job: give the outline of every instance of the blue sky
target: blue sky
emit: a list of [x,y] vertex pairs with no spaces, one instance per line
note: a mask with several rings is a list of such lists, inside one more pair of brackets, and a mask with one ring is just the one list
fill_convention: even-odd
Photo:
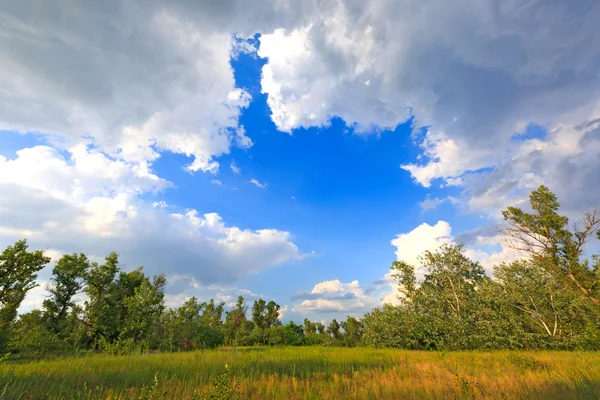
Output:
[[[4,22],[0,44],[6,57],[0,63],[0,205],[0,245],[5,246],[24,236],[54,257],[80,250],[99,260],[111,249],[120,253],[124,269],[143,264],[149,273],[165,273],[169,281],[167,303],[173,307],[189,296],[232,302],[239,293],[251,301],[261,296],[284,304],[284,319],[323,319],[361,314],[395,299],[395,283],[386,275],[392,262],[401,259],[418,264],[417,255],[445,243],[465,243],[465,251],[492,273],[494,264],[519,257],[503,246],[495,228],[501,221],[500,210],[509,205],[525,205],[528,192],[544,183],[560,196],[564,212],[573,217],[600,197],[598,177],[600,87],[596,78],[600,49],[592,24],[600,9],[560,8],[536,0],[524,8],[496,9],[490,1],[467,15],[460,3],[377,0],[358,5],[340,0],[325,8],[311,2],[280,7],[268,0],[249,10],[243,6],[204,9],[205,5],[130,2],[129,6],[101,5],[102,12],[89,5],[70,5],[57,0],[44,4],[45,12],[33,13],[28,5],[14,3],[0,9]],[[41,286],[30,294],[24,308],[40,306],[50,269],[40,273]],[[557,17],[544,24],[534,17],[541,11]]]

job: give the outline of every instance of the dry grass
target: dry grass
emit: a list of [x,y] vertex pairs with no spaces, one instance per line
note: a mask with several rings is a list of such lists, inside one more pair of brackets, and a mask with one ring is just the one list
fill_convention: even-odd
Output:
[[433,399],[445,398],[484,399],[600,399],[600,353],[572,352],[456,352],[444,353],[370,349],[310,348],[266,348],[226,349],[190,353],[156,354],[117,357],[102,355],[27,362],[13,362],[0,366],[0,398],[15,399],[77,399],[81,398],[100,399],[135,398],[143,385],[150,386],[157,375],[159,390],[167,392],[166,398],[177,399],[203,398],[209,394],[214,377],[223,373],[225,364],[229,364],[234,386],[240,398],[275,399]]

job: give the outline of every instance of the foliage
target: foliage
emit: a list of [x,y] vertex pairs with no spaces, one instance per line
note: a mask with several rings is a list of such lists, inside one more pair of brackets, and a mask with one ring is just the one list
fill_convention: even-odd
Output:
[[37,276],[37,272],[50,262],[50,258],[44,256],[42,251],[37,250],[32,252],[27,251],[28,247],[26,240],[17,241],[13,246],[8,246],[0,255],[0,351],[6,350],[11,334],[12,324],[17,314],[17,311],[28,291],[37,286],[35,282]]

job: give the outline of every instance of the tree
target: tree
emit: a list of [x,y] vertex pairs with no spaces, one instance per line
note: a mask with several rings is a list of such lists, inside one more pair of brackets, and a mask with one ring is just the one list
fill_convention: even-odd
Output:
[[285,344],[287,345],[298,346],[304,344],[304,332],[302,326],[296,324],[292,321],[290,321],[284,326],[285,338]]
[[[240,337],[239,333],[244,327],[244,332],[248,326],[244,326],[247,321],[246,313],[247,309],[243,296],[239,296],[235,307],[230,311],[226,312],[225,322],[224,326],[226,334],[226,337],[230,344],[236,343],[236,339]],[[252,330],[250,328],[248,335]]]
[[84,277],[92,265],[84,254],[76,254],[64,255],[55,265],[52,272],[51,285],[47,285],[47,289],[50,293],[51,297],[43,302],[43,306],[45,310],[45,317],[48,321],[48,328],[56,334],[60,334],[64,327],[69,311],[74,305],[73,298],[82,291],[85,283]]
[[117,308],[119,305],[115,302],[113,282],[119,270],[118,263],[118,254],[113,252],[108,255],[105,259],[105,263],[101,265],[94,263],[85,275],[85,292],[89,298],[85,302],[85,317],[80,320],[89,328],[89,336],[97,349],[99,346],[99,341],[101,338],[105,341],[111,342],[117,339],[118,335],[117,316]]
[[507,224],[500,229],[505,238],[505,246],[515,249],[522,252],[558,280],[567,280],[594,304],[600,307],[600,277],[597,268],[590,268],[587,262],[581,260],[585,245],[597,231],[600,224],[600,220],[597,210],[593,210],[584,212],[581,227],[574,225],[570,231],[568,218],[557,213],[560,205],[555,195],[542,185],[528,196],[533,213],[528,213],[516,207],[509,207],[502,212],[504,218]]
[[364,327],[362,322],[354,317],[348,316],[346,320],[340,323],[341,326],[344,331],[344,343],[346,346],[353,347],[357,346],[360,342],[363,334],[363,329]]
[[494,275],[501,289],[501,298],[516,309],[516,313],[522,317],[524,331],[539,335],[544,335],[553,339],[558,338],[563,341],[556,344],[561,346],[565,340],[573,342],[594,331],[599,335],[600,331],[599,327],[595,326],[600,319],[596,308],[575,291],[569,289],[562,281],[558,281],[543,268],[536,266],[533,260],[522,260],[496,266]]
[[330,322],[326,329],[326,332],[330,339],[335,342],[340,339],[341,335],[340,331],[341,327],[337,320],[333,318]]
[[152,284],[147,278],[140,285],[134,289],[134,294],[124,298],[123,303],[126,310],[126,316],[123,329],[120,335],[120,339],[130,339],[136,344],[148,341],[153,330],[164,310],[164,289],[167,282],[163,274],[154,277]]
[[281,325],[280,316],[281,306],[272,300],[267,303],[266,312],[264,319],[265,327],[269,328],[268,327]]
[[8,246],[0,255],[0,350],[2,350],[7,346],[10,335],[10,328],[17,314],[18,309],[25,297],[28,291],[38,285],[35,282],[37,276],[37,272],[50,262],[50,258],[45,256],[42,251],[37,250],[32,252],[27,251],[28,247],[26,240],[17,241],[13,246]]
[[266,303],[263,299],[259,299],[254,302],[252,309],[252,321],[255,328],[262,329],[266,328],[265,317],[266,307]]
[[217,329],[223,326],[222,316],[224,309],[225,304],[226,303],[222,302],[216,305],[214,299],[210,299],[209,303],[202,303],[201,308],[202,312],[201,319],[202,323],[213,328]]
[[485,308],[481,298],[482,288],[490,281],[480,264],[464,256],[462,245],[443,245],[436,252],[426,251],[420,259],[425,273],[423,280],[417,281],[415,267],[404,262],[395,262],[392,267],[393,277],[398,281],[402,309],[405,314],[404,318],[411,321],[412,327],[408,341],[416,348],[432,349],[451,348],[475,348],[482,340],[481,321],[488,317],[480,311]]
[[[185,301],[183,305],[175,310],[170,310],[162,316],[165,332],[162,347],[169,351],[178,350],[182,350],[186,351],[201,348],[210,348],[215,347],[223,343],[224,338],[222,333],[220,327],[215,325],[215,321],[210,318],[206,318],[206,303],[199,304],[196,298],[193,297]],[[212,298],[208,304],[215,304]]]

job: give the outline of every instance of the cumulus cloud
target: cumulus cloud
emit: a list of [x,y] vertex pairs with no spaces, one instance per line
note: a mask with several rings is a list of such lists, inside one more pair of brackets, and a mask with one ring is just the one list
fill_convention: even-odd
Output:
[[434,226],[424,223],[407,233],[397,235],[397,237],[390,242],[396,249],[396,256],[399,261],[404,261],[413,265],[419,265],[419,257],[427,250],[433,251],[443,244],[448,244],[453,242],[451,234],[451,227],[449,223],[445,221],[438,221]]
[[18,238],[27,237],[33,247],[50,248],[57,253],[77,251],[99,258],[113,250],[118,250],[126,267],[144,265],[149,272],[188,273],[204,284],[234,282],[242,276],[257,273],[267,268],[304,257],[289,232],[272,229],[249,230],[227,225],[217,213],[199,214],[195,209],[180,213],[170,212],[165,202],[151,204],[141,199],[141,195],[166,188],[171,184],[135,164],[113,159],[89,147],[77,146],[70,149],[68,159],[51,147],[39,146],[18,151],[16,159],[10,160],[0,156],[0,218],[3,222],[0,232],[0,244],[7,245]]
[[293,296],[292,301],[303,300],[300,304],[293,307],[292,311],[303,313],[345,313],[361,315],[369,311],[378,304],[376,300],[366,294],[363,288],[361,288],[357,280],[347,283],[343,283],[338,279],[317,283],[313,288],[310,293],[299,293]]

